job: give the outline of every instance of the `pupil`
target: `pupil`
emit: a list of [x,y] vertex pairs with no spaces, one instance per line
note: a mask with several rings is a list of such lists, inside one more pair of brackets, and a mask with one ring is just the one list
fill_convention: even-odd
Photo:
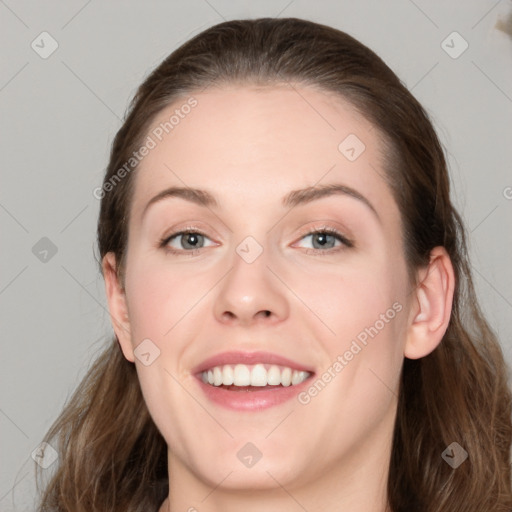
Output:
[[320,233],[316,235],[316,240],[317,244],[321,247],[324,247],[328,245],[328,237],[332,237],[332,235],[330,235],[327,233]]
[[321,245],[325,245],[326,241],[327,241],[326,239],[327,235],[324,233],[320,233],[318,236],[318,240]]
[[186,244],[188,245],[190,245],[195,248],[198,242],[198,234],[193,233],[189,233],[188,235],[187,233]]

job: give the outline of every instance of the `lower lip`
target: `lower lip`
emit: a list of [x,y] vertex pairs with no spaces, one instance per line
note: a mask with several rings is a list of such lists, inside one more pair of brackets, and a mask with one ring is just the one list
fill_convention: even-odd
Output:
[[313,375],[310,375],[305,381],[299,384],[295,385],[277,387],[263,390],[245,391],[231,391],[224,388],[206,384],[198,376],[197,380],[203,392],[210,401],[232,410],[243,411],[257,411],[266,409],[283,403],[294,398],[309,385]]

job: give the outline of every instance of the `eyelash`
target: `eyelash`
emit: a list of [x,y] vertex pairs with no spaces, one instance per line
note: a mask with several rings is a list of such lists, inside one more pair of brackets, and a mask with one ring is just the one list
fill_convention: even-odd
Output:
[[[328,226],[324,226],[319,228],[314,228],[301,235],[300,239],[316,234],[327,234],[335,237],[342,243],[343,247],[331,248],[327,250],[315,249],[307,249],[305,254],[324,255],[329,255],[345,249],[354,247],[354,243],[335,229]],[[187,228],[161,239],[159,243],[159,247],[169,254],[194,256],[200,252],[203,248],[196,249],[188,251],[184,250],[178,250],[168,247],[168,243],[173,239],[182,235],[195,234],[208,238],[208,236],[195,228]]]

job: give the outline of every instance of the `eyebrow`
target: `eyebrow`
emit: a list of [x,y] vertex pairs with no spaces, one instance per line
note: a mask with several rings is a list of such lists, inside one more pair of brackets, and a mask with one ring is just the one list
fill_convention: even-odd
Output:
[[[363,203],[376,217],[380,223],[380,218],[376,210],[370,201],[355,189],[341,184],[328,184],[290,191],[282,200],[283,207],[292,208],[299,205],[306,204],[321,198],[337,195],[342,195],[351,197]],[[160,192],[147,203],[143,211],[142,216],[143,218],[150,206],[165,199],[173,197],[177,197],[208,208],[218,208],[219,204],[214,196],[206,190],[188,187],[170,187]]]

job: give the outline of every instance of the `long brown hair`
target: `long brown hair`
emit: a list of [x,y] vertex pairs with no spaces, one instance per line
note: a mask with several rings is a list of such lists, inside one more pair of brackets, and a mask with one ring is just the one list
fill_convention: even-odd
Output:
[[[305,20],[263,18],[225,22],[207,29],[174,51],[151,73],[137,91],[124,122],[114,140],[103,187],[97,233],[100,258],[113,251],[122,283],[135,164],[131,158],[143,143],[155,115],[169,105],[211,85],[240,83],[253,85],[300,84],[339,94],[376,126],[388,149],[385,165],[386,177],[400,210],[406,259],[413,284],[416,269],[428,263],[430,251],[437,246],[445,246],[455,270],[456,284],[450,324],[441,343],[429,356],[416,360],[404,359],[388,482],[389,507],[394,512],[512,511],[510,456],[512,432],[512,397],[507,381],[507,370],[499,343],[477,304],[467,254],[464,227],[450,200],[449,178],[444,153],[425,110],[381,59],[368,48],[342,31]],[[133,362],[126,361],[115,337],[92,367],[44,439],[59,449],[59,466],[44,490],[40,511],[155,511],[168,494],[166,443],[152,421],[142,396]],[[467,451],[470,458],[454,470],[440,455],[454,441]]]

